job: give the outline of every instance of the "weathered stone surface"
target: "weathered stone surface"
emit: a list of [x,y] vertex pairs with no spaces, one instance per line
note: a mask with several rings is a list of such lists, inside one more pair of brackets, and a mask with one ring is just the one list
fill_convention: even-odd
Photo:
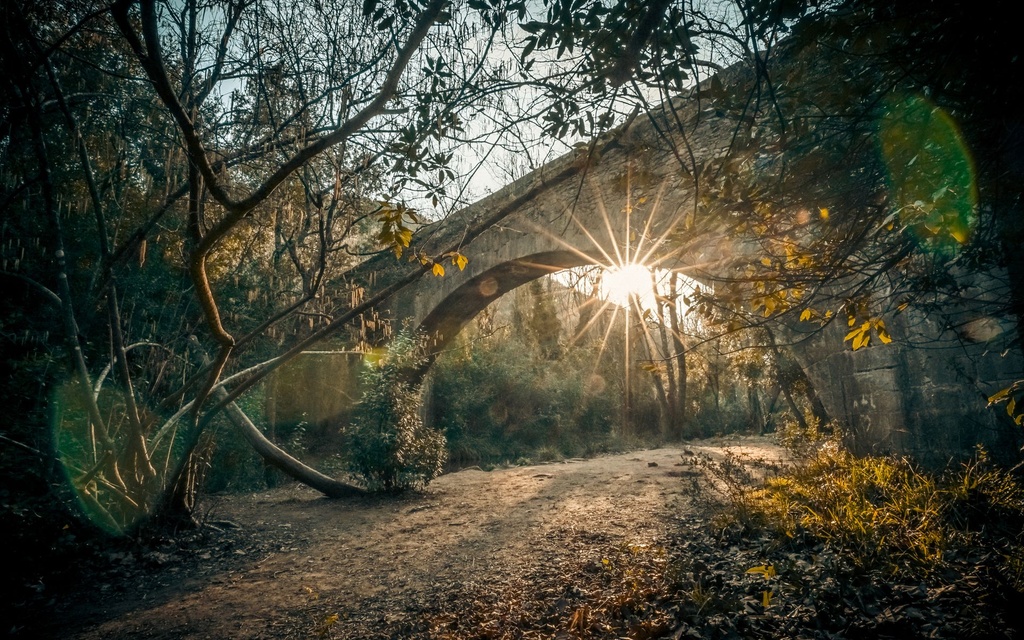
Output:
[[1021,378],[1024,367],[1019,350],[1000,348],[1001,342],[973,343],[962,340],[954,331],[945,329],[932,319],[910,311],[889,326],[895,341],[889,345],[873,345],[855,352],[841,346],[846,324],[838,323],[814,338],[801,343],[793,353],[812,380],[831,415],[850,427],[852,443],[859,454],[901,452],[933,467],[970,453],[976,445],[983,445],[997,458],[1011,459],[1020,448],[1021,433],[1010,424],[1002,407],[986,408],[987,396]]

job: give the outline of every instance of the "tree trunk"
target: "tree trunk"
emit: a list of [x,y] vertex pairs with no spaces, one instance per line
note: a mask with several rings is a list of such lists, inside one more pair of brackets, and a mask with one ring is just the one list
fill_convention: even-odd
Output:
[[[797,360],[782,351],[777,345],[773,332],[766,327],[765,331],[780,373],[780,377],[794,384],[799,380],[803,383],[812,414],[818,422],[819,426],[827,424],[831,419],[821,400],[818,396],[813,384]],[[802,428],[806,429],[806,422],[801,412],[797,409],[786,384],[782,383],[786,398]]]
[[[363,489],[333,479],[304,464],[281,449],[263,435],[236,403],[232,402],[225,407],[228,418],[266,463],[280,470],[290,477],[332,498],[352,497],[366,494]],[[221,401],[229,395],[222,386],[212,393],[216,400]]]
[[769,393],[770,401],[768,402],[767,409],[764,413],[759,432],[762,435],[770,431],[775,431],[774,425],[770,430],[769,426],[779,395],[781,395],[783,391],[783,385],[779,384],[775,384]]
[[764,425],[764,416],[762,407],[759,398],[756,386],[750,383],[747,388],[748,394],[749,421],[752,428],[756,429],[759,433],[763,431]]
[[683,341],[680,326],[677,301],[679,295],[678,284],[679,274],[673,273],[670,280],[670,289],[669,296],[671,303],[669,307],[670,328],[673,340],[675,356],[672,360],[676,368],[675,376],[676,380],[675,410],[674,412],[675,418],[678,423],[679,437],[685,437],[688,424],[688,416],[686,411],[687,371],[685,356],[685,345]]
[[662,351],[666,359],[666,367],[667,391],[665,399],[665,409],[667,420],[667,428],[669,433],[676,437],[680,436],[677,408],[678,389],[675,368],[670,359],[672,351],[668,337],[668,330],[665,309],[666,304],[659,300],[660,294],[657,287],[656,275],[652,269],[651,275],[652,291],[654,295],[658,318],[659,332]]
[[787,404],[792,414],[796,420],[802,432],[806,432],[808,428],[806,420],[802,412],[796,404],[787,385],[783,384],[781,386],[783,394],[787,402]]

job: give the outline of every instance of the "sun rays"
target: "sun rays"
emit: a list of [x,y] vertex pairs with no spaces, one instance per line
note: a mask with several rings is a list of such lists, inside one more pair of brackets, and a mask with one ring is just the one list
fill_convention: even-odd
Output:
[[[632,386],[640,369],[657,370],[657,362],[678,360],[683,342],[681,319],[687,314],[687,299],[701,286],[682,272],[685,255],[692,255],[685,242],[678,242],[678,231],[684,227],[688,207],[663,207],[663,196],[668,188],[664,182],[654,192],[648,187],[641,193],[633,193],[629,179],[625,180],[625,192],[611,198],[596,180],[586,179],[586,198],[581,189],[572,200],[550,203],[563,213],[554,219],[565,220],[554,228],[537,225],[530,231],[546,238],[561,250],[576,257],[582,266],[573,270],[574,275],[555,276],[563,284],[590,297],[581,310],[581,319],[569,339],[570,344],[577,343],[596,329],[601,335],[594,335],[598,351],[593,362],[593,375],[597,376],[601,361],[610,350],[622,349],[623,367],[621,378],[626,391],[623,398],[623,427],[630,423]],[[551,265],[550,273],[566,273],[561,266]]]

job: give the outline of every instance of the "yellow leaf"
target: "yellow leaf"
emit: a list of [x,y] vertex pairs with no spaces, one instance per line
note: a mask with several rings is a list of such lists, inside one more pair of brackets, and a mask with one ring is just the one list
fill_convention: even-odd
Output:
[[1000,401],[1009,396],[1011,389],[1008,387],[997,392],[989,397],[988,400],[989,403],[995,403]]
[[771,600],[773,593],[770,589],[763,592],[763,597],[762,601],[763,607],[767,609],[770,605]]
[[771,258],[767,257],[762,257],[760,263],[767,267],[771,267],[772,266],[772,262]]
[[459,253],[453,258],[453,264],[458,267],[460,271],[464,270],[468,262],[468,260],[465,256]]
[[317,626],[316,631],[317,635],[321,637],[325,637],[330,634],[332,627],[339,621],[340,617],[337,613],[328,616]]
[[853,327],[856,321],[855,317],[851,315],[851,316],[848,317],[848,327]]
[[877,333],[880,340],[883,344],[887,344],[891,343],[892,339],[887,332],[883,329],[879,329]]
[[774,565],[768,564],[752,567],[745,572],[748,574],[758,574],[763,575],[767,579],[774,577],[776,573]]
[[811,313],[811,308],[806,308],[808,309],[804,309],[800,316],[800,321],[806,321],[810,319],[812,314]]
[[863,347],[867,347],[870,341],[871,334],[867,332],[863,332],[858,338],[854,340],[853,346],[853,350],[855,351]]
[[1007,404],[1007,412],[1009,416],[1013,417],[1015,412],[1016,402],[1016,398],[1011,398]]
[[909,306],[909,302],[905,302],[900,304],[897,308],[897,312],[902,312]]
[[822,220],[826,220],[826,222],[829,218],[829,210],[827,207],[823,207],[819,209],[820,216]]
[[857,328],[847,334],[843,342],[853,339],[852,348],[855,351],[868,345],[870,340],[870,332],[871,322],[867,321]]
[[436,276],[441,277],[445,275],[445,270],[443,266],[439,263],[435,263],[432,268],[432,273]]

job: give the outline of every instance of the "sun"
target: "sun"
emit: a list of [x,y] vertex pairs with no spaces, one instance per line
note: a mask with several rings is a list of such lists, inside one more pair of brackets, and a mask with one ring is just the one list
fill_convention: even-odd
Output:
[[600,288],[600,295],[610,302],[623,307],[628,306],[634,298],[639,299],[641,306],[647,306],[646,302],[653,297],[651,275],[651,270],[639,263],[632,263],[604,269],[602,276]]

